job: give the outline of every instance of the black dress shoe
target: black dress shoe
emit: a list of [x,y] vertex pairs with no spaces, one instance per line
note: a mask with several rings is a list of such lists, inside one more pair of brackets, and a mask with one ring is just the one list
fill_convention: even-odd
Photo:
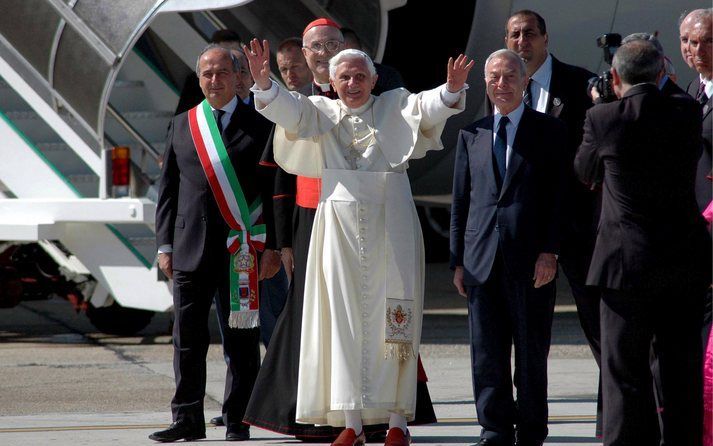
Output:
[[199,426],[187,423],[188,422],[173,422],[167,429],[153,433],[154,434],[149,435],[149,439],[159,442],[174,442],[180,440],[191,441],[206,438],[204,426]]
[[226,441],[245,441],[250,439],[250,434],[249,430],[241,430],[237,431],[228,431],[226,434]]
[[221,415],[222,416],[217,416],[211,419],[210,422],[212,425],[219,426],[224,426],[223,416]]

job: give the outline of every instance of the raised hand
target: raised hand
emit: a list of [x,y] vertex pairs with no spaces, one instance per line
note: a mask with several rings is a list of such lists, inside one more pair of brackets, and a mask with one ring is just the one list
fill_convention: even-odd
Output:
[[454,61],[452,57],[448,59],[447,78],[447,89],[451,92],[457,92],[463,87],[467,79],[467,77],[474,64],[474,60],[469,60],[469,58],[463,54],[460,54]]
[[269,57],[270,53],[269,48],[269,44],[267,40],[263,40],[262,45],[260,43],[258,39],[255,38],[250,41],[250,49],[247,45],[243,45],[243,50],[248,60],[251,74],[256,85],[262,90],[266,90],[271,87]]

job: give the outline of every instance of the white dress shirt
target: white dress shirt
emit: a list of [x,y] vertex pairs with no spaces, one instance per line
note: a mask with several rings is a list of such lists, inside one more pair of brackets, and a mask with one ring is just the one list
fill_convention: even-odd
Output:
[[545,113],[549,97],[549,92],[552,74],[552,57],[549,52],[545,60],[535,73],[530,77],[531,87],[531,98],[532,108],[539,112]]

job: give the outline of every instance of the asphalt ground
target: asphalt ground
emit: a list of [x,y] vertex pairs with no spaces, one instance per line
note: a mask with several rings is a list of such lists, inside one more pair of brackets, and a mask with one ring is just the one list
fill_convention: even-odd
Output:
[[[14,308],[0,310],[0,445],[130,445],[153,444],[146,436],[170,423],[170,402],[174,387],[169,314],[157,314],[149,326],[135,336],[119,337],[99,333],[83,314],[76,314],[68,303],[59,298],[43,301],[25,302]],[[421,354],[429,379],[429,388],[439,422],[435,425],[415,427],[412,431],[414,444],[474,444],[480,429],[476,420],[472,391],[465,301],[453,291],[450,272],[444,264],[428,264],[427,269],[427,286]],[[579,326],[576,311],[564,280],[558,280],[558,298],[553,327],[553,340],[549,363],[550,433],[546,445],[576,445],[601,444],[594,437],[594,419],[598,371]],[[211,317],[211,344],[208,354],[208,380],[205,407],[207,419],[219,414],[225,370],[215,317]],[[292,438],[252,427],[252,440],[242,444],[300,444]],[[208,426],[206,443],[224,444],[225,429]]]

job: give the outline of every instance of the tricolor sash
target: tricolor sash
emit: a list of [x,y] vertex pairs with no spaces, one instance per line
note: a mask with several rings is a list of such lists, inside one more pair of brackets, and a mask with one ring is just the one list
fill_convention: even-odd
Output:
[[257,252],[264,250],[266,228],[262,220],[262,204],[259,197],[249,206],[234,168],[230,160],[209,103],[205,100],[188,112],[188,117],[191,135],[200,161],[222,216],[230,228],[227,244],[227,248],[231,255],[229,267],[230,285],[230,306],[229,327],[234,328],[253,328],[259,326],[259,305]]

